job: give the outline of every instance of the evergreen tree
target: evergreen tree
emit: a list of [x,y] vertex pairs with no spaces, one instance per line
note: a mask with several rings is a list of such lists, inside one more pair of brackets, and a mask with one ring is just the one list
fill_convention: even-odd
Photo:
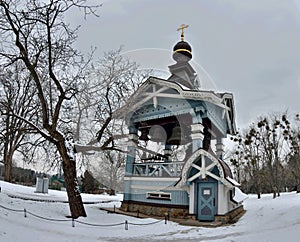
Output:
[[84,173],[84,176],[82,178],[82,192],[89,193],[91,193],[97,189],[98,189],[99,185],[99,183],[87,169]]

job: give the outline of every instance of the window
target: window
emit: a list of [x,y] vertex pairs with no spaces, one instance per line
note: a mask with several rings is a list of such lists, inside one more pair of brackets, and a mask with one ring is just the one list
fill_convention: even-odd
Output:
[[154,199],[167,200],[171,200],[171,195],[170,193],[160,192],[148,192],[147,195],[147,199]]
[[203,195],[210,195],[211,193],[211,189],[204,189],[203,191]]

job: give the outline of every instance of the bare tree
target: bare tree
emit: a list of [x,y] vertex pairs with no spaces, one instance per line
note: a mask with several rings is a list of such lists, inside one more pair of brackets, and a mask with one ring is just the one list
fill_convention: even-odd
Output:
[[[94,13],[95,7],[86,5],[86,0],[49,0],[49,4],[39,0],[26,1],[25,7],[20,8],[22,2],[15,0],[8,3],[2,0],[0,4],[1,15],[0,20],[0,37],[2,41],[0,46],[1,64],[7,66],[15,62],[23,62],[35,85],[40,111],[40,115],[37,123],[33,123],[24,117],[11,113],[6,115],[19,118],[36,131],[46,140],[56,147],[61,157],[72,218],[86,216],[77,185],[76,170],[76,153],[81,152],[82,157],[92,151],[123,150],[118,139],[122,137],[124,123],[119,120],[113,120],[113,112],[121,107],[126,100],[138,86],[144,76],[137,73],[137,65],[120,55],[121,49],[106,53],[104,58],[89,68],[83,58],[72,46],[76,36],[76,29],[72,30],[64,21],[64,14],[73,7],[78,7],[84,10],[85,14]],[[86,129],[89,124],[91,128]]]
[[76,149],[78,152],[99,151],[111,150],[124,151],[120,146],[118,140],[124,137],[124,120],[116,120],[113,116],[115,111],[122,107],[126,101],[137,89],[144,79],[148,76],[150,72],[139,71],[137,63],[133,62],[121,54],[122,48],[119,48],[118,50],[106,52],[103,57],[94,63],[87,69],[86,78],[79,83],[80,91],[75,96],[75,109],[73,121],[74,121],[74,131],[77,142]]
[[1,112],[0,121],[0,138],[3,151],[3,159],[5,167],[4,175],[4,179],[10,182],[12,179],[12,161],[14,153],[17,151],[21,152],[25,146],[32,146],[34,142],[36,146],[38,140],[31,142],[29,136],[33,131],[31,127],[24,121],[17,116],[21,116],[34,123],[36,122],[37,108],[38,108],[34,98],[35,91],[32,87],[32,81],[28,75],[24,75],[24,67],[19,63],[15,63],[13,66],[0,71],[0,114]]
[[289,121],[287,119],[286,114],[278,115],[279,114],[274,114],[269,117],[260,118],[257,124],[259,141],[258,145],[261,147],[261,155],[266,165],[266,170],[269,183],[270,187],[273,192],[273,198],[280,195],[280,191],[282,187],[282,180],[280,174],[283,169],[282,165],[288,152],[286,140],[284,139],[283,132],[289,125]]
[[100,155],[100,159],[97,159],[98,163],[94,164],[93,169],[95,171],[94,174],[98,174],[96,176],[99,181],[110,189],[110,195],[115,195],[117,190],[120,189],[123,179],[125,172],[125,154],[121,152],[111,151],[106,151]]
[[19,1],[15,0],[8,1],[4,0],[0,0],[0,54],[1,58],[0,63],[3,66],[8,66],[15,62],[23,62],[35,85],[38,100],[40,109],[40,122],[36,124],[25,118],[14,113],[6,115],[17,117],[28,124],[31,128],[36,130],[42,137],[55,145],[62,159],[64,174],[69,201],[70,211],[73,218],[86,215],[85,211],[77,184],[76,168],[73,143],[72,138],[65,135],[68,125],[68,120],[62,120],[60,115],[63,109],[63,104],[72,99],[76,92],[76,80],[80,79],[82,74],[83,66],[82,56],[73,48],[73,44],[76,39],[76,29],[72,30],[64,21],[64,14],[72,8],[75,7],[83,9],[86,14],[94,13],[97,7],[90,6],[86,4],[87,0],[49,0],[49,2],[34,0]]
[[[81,80],[79,84],[79,91],[75,96],[73,110],[74,135],[76,142],[76,150],[80,153],[79,166],[83,166],[87,169],[94,168],[98,178],[102,183],[111,188],[113,194],[119,185],[124,174],[124,154],[120,154],[126,152],[123,141],[125,136],[124,120],[114,119],[114,112],[122,107],[131,94],[135,92],[144,79],[150,74],[150,71],[139,71],[137,63],[133,62],[125,56],[121,54],[123,48],[119,48],[118,50],[106,52],[103,57],[94,63],[87,69],[86,78]],[[103,153],[98,154],[99,151]]]
[[258,200],[261,196],[262,190],[263,175],[261,171],[263,165],[263,161],[260,154],[259,140],[260,140],[258,131],[255,129],[255,125],[253,123],[252,125],[247,132],[246,130],[246,132],[243,141],[239,140],[240,144],[239,148],[242,150],[238,151],[244,155],[245,163],[245,170],[248,175],[249,175],[251,183],[251,185],[255,191],[258,197]]
[[[246,176],[244,171],[245,167],[245,163],[243,151],[240,146],[242,145],[240,142],[239,144],[235,146],[232,150],[228,150],[224,156],[224,160],[229,160],[233,168],[233,172],[236,180],[240,183],[246,179]],[[236,137],[231,137],[232,140],[234,140],[234,142],[238,142],[240,140],[241,143],[243,139],[239,138]]]
[[[287,125],[286,128],[283,133],[284,135],[285,140],[287,140],[289,144],[290,152],[287,158],[288,164],[287,171],[290,176],[288,176],[291,180],[292,178],[291,184],[296,187],[297,194],[298,193],[300,193],[300,118],[299,114],[296,114],[294,122],[295,123],[294,127],[291,125]],[[285,122],[286,122],[287,118],[283,117],[284,121]]]
[[[122,107],[130,95],[134,93],[144,79],[149,75],[150,71],[139,71],[137,63],[133,62],[125,56],[121,54],[122,48],[117,50],[106,52],[103,57],[91,65],[86,72],[86,77],[78,83],[79,91],[75,96],[72,112],[68,112],[72,117],[73,129],[76,151],[79,152],[77,162],[78,167],[89,170],[94,166],[96,171],[103,177],[98,177],[104,184],[115,190],[120,181],[123,165],[120,159],[115,159],[116,156],[124,157],[124,154],[117,155],[115,152],[119,152],[126,153],[124,142],[126,137],[126,132],[124,120],[114,119],[114,112]],[[101,151],[104,154],[96,154]]]
[[258,118],[257,122],[252,124],[245,132],[244,134],[234,138],[233,140],[238,144],[235,151],[236,157],[232,158],[233,165],[238,165],[241,163],[236,159],[240,159],[244,160],[243,168],[248,177],[246,180],[247,187],[252,187],[256,192],[260,199],[260,192],[273,192],[273,197],[279,196],[284,184],[285,161],[289,153],[287,138],[287,135],[290,134],[289,129],[290,125],[286,114],[279,115],[274,113],[268,116]]

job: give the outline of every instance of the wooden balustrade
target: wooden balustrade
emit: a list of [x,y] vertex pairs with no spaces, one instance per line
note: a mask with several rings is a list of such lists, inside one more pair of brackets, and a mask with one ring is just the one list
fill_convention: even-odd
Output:
[[176,177],[180,176],[182,168],[184,164],[184,162],[180,162],[176,161],[178,162],[155,162],[135,163],[133,165],[134,169],[133,170],[133,175],[137,176],[141,176],[162,177]]

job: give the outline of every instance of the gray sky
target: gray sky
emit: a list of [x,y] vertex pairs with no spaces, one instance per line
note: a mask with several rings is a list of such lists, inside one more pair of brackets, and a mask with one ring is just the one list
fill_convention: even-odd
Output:
[[170,57],[172,48],[180,39],[180,33],[175,30],[183,23],[190,25],[185,34],[185,40],[189,42],[193,49],[193,61],[204,69],[212,79],[213,85],[206,88],[217,87],[216,91],[226,91],[234,93],[237,116],[237,126],[243,127],[255,120],[257,116],[275,111],[284,111],[288,109],[290,113],[300,112],[300,0],[167,0],[103,0],[103,5],[99,10],[99,18],[90,17],[85,21],[80,14],[72,14],[67,20],[80,25],[78,48],[85,53],[92,46],[98,47],[97,55],[101,55],[105,51],[118,49],[120,45],[124,45],[124,50],[143,57],[139,59],[142,66],[152,68],[161,68],[167,71],[167,66],[174,63]]

